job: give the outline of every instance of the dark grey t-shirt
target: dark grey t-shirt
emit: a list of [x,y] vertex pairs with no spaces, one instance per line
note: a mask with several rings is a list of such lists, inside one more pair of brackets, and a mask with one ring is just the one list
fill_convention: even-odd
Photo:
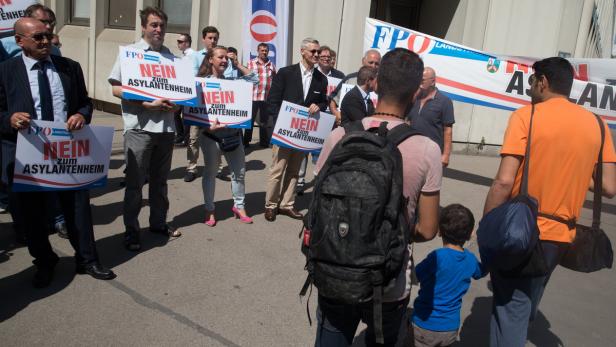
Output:
[[443,129],[446,126],[452,126],[455,122],[452,101],[446,96],[437,90],[433,99],[428,99],[420,110],[420,103],[418,99],[413,106],[407,117],[411,122],[412,126],[423,134],[437,143],[442,151],[444,146]]

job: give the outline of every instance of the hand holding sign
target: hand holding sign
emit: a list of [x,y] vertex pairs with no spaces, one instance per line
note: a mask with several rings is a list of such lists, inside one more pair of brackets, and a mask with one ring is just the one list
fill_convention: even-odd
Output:
[[[309,108],[294,104],[284,101],[281,106],[271,140],[273,144],[302,151],[316,153],[320,152],[324,142],[331,132],[335,121],[335,116],[324,112],[318,112],[318,107],[314,104]],[[316,107],[317,112],[309,113],[310,109],[314,110],[312,106]]]

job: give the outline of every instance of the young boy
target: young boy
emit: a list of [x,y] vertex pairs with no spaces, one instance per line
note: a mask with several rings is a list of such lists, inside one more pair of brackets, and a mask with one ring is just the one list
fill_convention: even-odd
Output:
[[463,296],[469,288],[471,278],[478,279],[486,275],[474,254],[463,248],[464,243],[470,239],[474,225],[474,218],[472,212],[467,208],[459,204],[453,204],[443,208],[439,221],[439,233],[443,242],[443,247],[432,252],[416,267],[416,274],[420,284],[420,290],[414,304],[413,315],[411,319],[413,326],[415,347],[432,346],[449,346],[455,342],[460,324],[460,312]]

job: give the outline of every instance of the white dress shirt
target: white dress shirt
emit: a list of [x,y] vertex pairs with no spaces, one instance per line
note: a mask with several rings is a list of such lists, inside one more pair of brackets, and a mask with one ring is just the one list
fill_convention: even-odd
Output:
[[306,68],[303,63],[304,62],[299,62],[302,79],[302,80],[304,100],[306,99],[311,82],[314,70],[314,66],[310,69]]

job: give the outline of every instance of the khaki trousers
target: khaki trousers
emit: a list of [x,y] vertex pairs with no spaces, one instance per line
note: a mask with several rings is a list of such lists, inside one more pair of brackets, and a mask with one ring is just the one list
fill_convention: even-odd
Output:
[[279,207],[285,209],[290,209],[294,207],[296,192],[296,187],[300,166],[305,153],[297,150],[281,147],[274,145],[272,149],[272,159],[266,193],[266,197],[265,208],[275,209]]
[[196,173],[197,168],[197,164],[199,156],[199,138],[201,127],[193,125],[190,125],[189,136],[187,148],[187,157],[188,163],[187,168],[187,172],[191,172]]

